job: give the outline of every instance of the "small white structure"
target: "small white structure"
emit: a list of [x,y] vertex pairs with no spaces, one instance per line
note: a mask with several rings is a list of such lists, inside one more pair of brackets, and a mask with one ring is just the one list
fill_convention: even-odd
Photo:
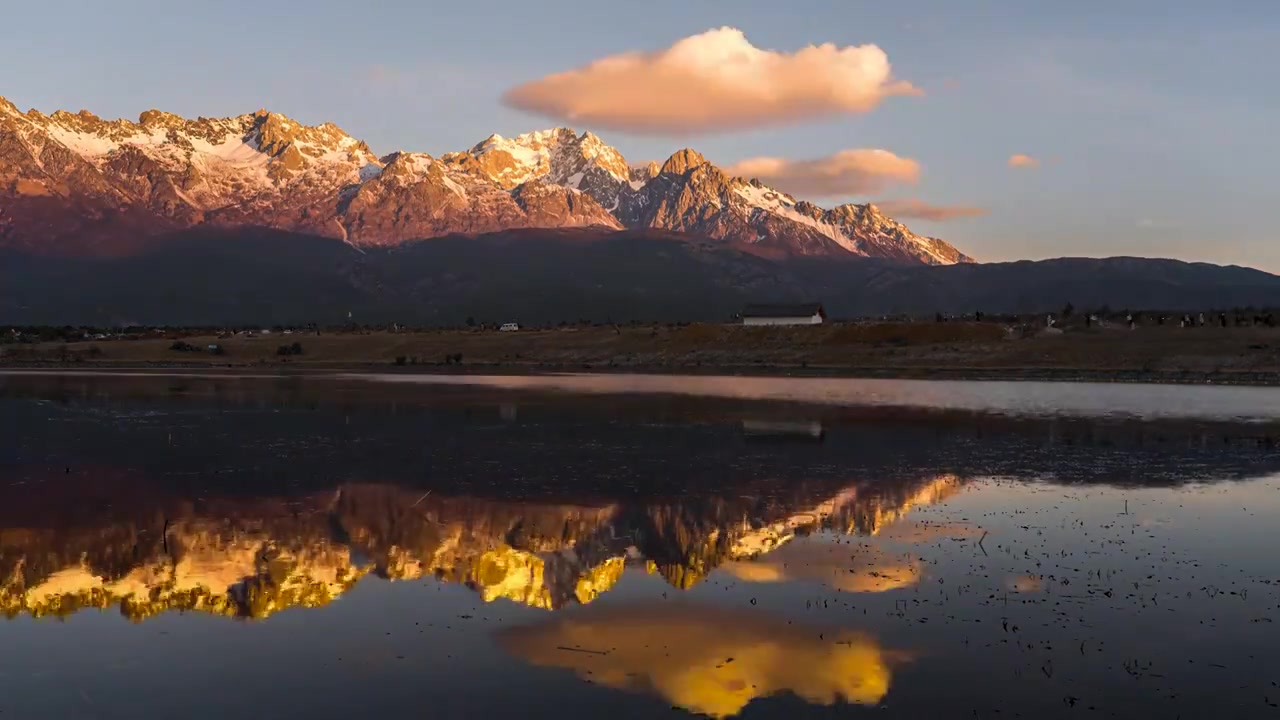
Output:
[[520,328],[519,324],[511,321],[500,326],[499,331],[502,332],[513,332],[518,331]]
[[783,305],[748,305],[741,314],[742,325],[820,325],[826,320],[825,312],[821,304],[811,304]]

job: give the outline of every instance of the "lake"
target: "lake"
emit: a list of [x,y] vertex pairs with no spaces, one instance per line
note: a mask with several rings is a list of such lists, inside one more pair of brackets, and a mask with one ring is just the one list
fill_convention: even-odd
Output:
[[605,375],[250,375],[4,372],[0,385],[0,718],[683,717],[1121,717],[1125,718],[1280,717],[1280,388]]

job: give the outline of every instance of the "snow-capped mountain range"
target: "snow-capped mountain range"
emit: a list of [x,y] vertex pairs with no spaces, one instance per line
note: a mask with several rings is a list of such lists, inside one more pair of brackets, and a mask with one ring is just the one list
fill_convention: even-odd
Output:
[[593,134],[558,128],[506,138],[494,134],[468,150],[436,156],[402,151],[380,157],[334,124],[307,126],[266,110],[230,118],[190,120],[157,110],[145,111],[136,122],[101,119],[89,112],[24,113],[0,97],[0,245],[43,254],[121,253],[151,237],[194,226],[261,226],[339,238],[355,246],[388,245],[451,234],[483,233],[518,228],[599,226],[614,229],[663,229],[705,236],[768,257],[818,256],[886,258],[914,264],[953,264],[972,260],[942,240],[920,236],[870,205],[847,204],[826,210],[749,179],[729,177],[695,151],[681,149],[663,163],[632,168],[618,151]]

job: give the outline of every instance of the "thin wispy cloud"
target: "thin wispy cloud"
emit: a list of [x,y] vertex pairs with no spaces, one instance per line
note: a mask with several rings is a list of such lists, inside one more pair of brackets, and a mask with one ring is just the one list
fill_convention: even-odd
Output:
[[746,159],[726,167],[725,171],[732,176],[757,178],[767,185],[794,195],[819,198],[874,194],[896,184],[915,184],[920,177],[920,164],[915,160],[898,156],[889,151],[880,149],[849,149],[821,158],[796,160],[768,157]]
[[1034,168],[1040,165],[1040,161],[1030,155],[1022,154],[1013,154],[1008,161],[1008,166],[1012,168]]
[[886,52],[873,44],[839,47],[830,43],[785,52],[756,48],[739,29],[724,27],[682,39],[668,48],[654,52],[629,52],[606,57],[579,68],[544,77],[508,90],[502,100],[512,107],[569,122],[638,133],[682,135],[776,126],[829,116],[869,112],[887,97],[922,94],[911,83],[894,79]]
[[876,201],[875,205],[888,214],[897,218],[907,218],[934,221],[941,221],[982,216],[990,212],[985,208],[961,205],[933,205],[919,199],[901,199]]

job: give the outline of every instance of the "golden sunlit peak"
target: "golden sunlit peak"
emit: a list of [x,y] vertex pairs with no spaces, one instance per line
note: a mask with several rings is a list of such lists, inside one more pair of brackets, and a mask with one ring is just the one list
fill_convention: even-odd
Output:
[[466,582],[479,592],[485,603],[503,599],[542,609],[552,610],[574,600],[581,604],[587,604],[612,588],[624,571],[626,560],[622,557],[609,558],[598,565],[582,569],[573,563],[559,562],[555,554],[543,556],[504,545],[484,553],[467,575]]
[[915,507],[940,503],[953,495],[961,489],[963,484],[958,476],[947,474],[934,478],[902,500],[892,500],[885,498],[876,498],[867,504],[865,509],[854,521],[854,531],[873,536],[877,535],[886,527],[898,521],[910,512]]
[[[816,531],[842,528],[852,516],[856,526],[890,533],[895,543],[941,531],[895,521],[916,504],[940,501],[961,485],[957,477],[943,476],[913,483],[857,483],[822,495],[779,501],[761,513],[730,502],[704,516],[685,516],[666,504],[645,508],[654,528],[635,547],[620,545],[617,526],[605,535],[599,531],[618,521],[618,507],[484,505],[434,498],[423,506],[437,518],[424,525],[388,525],[379,514],[364,518],[346,506],[335,511],[349,529],[346,540],[335,541],[325,523],[262,525],[253,521],[231,528],[196,517],[170,525],[165,540],[124,572],[86,564],[87,554],[54,558],[40,536],[8,534],[16,563],[5,570],[7,580],[0,584],[0,609],[7,614],[66,615],[83,608],[118,605],[124,615],[138,620],[172,609],[246,618],[264,618],[288,607],[318,607],[331,602],[371,570],[391,580],[437,576],[441,581],[467,584],[487,602],[503,599],[544,610],[591,603],[618,583],[630,556],[680,590],[692,589],[718,568],[753,583],[805,579],[848,592],[878,592],[918,584],[923,570],[919,560],[903,555],[865,556],[844,565],[824,556],[821,538],[804,538]],[[386,500],[385,489],[359,486],[342,495],[350,502],[361,494]],[[357,566],[351,554],[357,549],[372,556],[372,562]]]
[[574,595],[578,602],[584,605],[589,603],[612,588],[621,577],[625,568],[625,558],[619,557],[609,559],[600,565],[587,571],[577,582]]

